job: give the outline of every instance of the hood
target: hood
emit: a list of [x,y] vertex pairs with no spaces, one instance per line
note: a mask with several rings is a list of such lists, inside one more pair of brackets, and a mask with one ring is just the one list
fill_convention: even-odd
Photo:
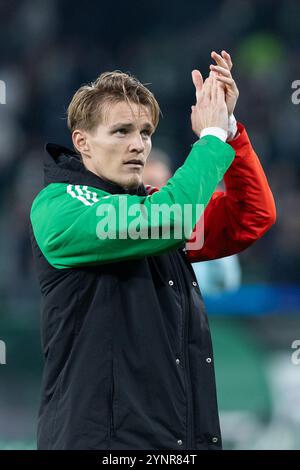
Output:
[[85,185],[97,188],[112,194],[122,194],[143,195],[147,194],[145,187],[143,184],[134,190],[126,190],[120,186],[112,182],[106,181],[95,174],[86,169],[81,161],[80,155],[73,150],[58,144],[51,143],[47,143],[45,147],[44,172],[44,182],[45,186],[51,183],[65,183],[81,185]]

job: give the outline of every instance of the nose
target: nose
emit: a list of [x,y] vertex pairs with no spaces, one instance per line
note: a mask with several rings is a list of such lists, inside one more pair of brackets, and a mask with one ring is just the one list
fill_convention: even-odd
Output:
[[131,143],[130,141],[129,151],[134,153],[140,153],[144,152],[145,148],[145,145],[142,137],[139,132],[132,137]]

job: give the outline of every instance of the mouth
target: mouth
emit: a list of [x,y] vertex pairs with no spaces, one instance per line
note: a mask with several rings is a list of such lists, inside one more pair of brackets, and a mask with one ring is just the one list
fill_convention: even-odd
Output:
[[144,162],[140,160],[134,159],[133,159],[129,161],[124,163],[126,165],[137,167],[141,168],[144,167]]

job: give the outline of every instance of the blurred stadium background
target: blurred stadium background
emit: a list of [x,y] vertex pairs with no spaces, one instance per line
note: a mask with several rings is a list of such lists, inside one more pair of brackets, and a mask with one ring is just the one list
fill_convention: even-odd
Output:
[[[70,138],[66,127],[65,110],[74,91],[83,83],[97,77],[102,71],[118,69],[131,72],[150,87],[158,99],[164,116],[154,137],[154,145],[169,156],[172,172],[182,163],[195,139],[190,126],[190,107],[195,98],[190,72],[198,67],[206,77],[210,62],[210,51],[224,49],[230,52],[234,61],[234,76],[241,92],[235,115],[244,123],[267,174],[277,204],[277,223],[266,236],[238,257],[238,263],[226,273],[221,266],[203,268],[197,275],[208,280],[203,289],[213,334],[218,394],[224,443],[226,449],[300,449],[300,365],[292,362],[292,343],[300,337],[300,106],[292,103],[292,82],[300,79],[300,3],[296,1],[245,0],[205,1],[122,1],[104,2],[89,0],[83,4],[77,0],[0,0],[0,78],[6,85],[6,104],[0,104],[0,338],[6,345],[6,364],[0,364],[0,449],[35,449],[36,419],[42,368],[39,328],[39,291],[33,268],[28,233],[28,219],[31,202],[42,186],[42,158],[44,142],[51,141],[70,146]],[[235,282],[226,281],[235,273]],[[84,389],[89,384],[77,384]]]

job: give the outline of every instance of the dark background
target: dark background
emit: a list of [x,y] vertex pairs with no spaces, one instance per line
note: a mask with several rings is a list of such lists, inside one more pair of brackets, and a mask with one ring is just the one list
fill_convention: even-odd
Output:
[[300,365],[291,363],[292,341],[300,339],[300,216],[300,106],[292,102],[292,82],[300,79],[300,3],[296,1],[243,0],[209,1],[125,1],[11,0],[0,2],[0,79],[6,83],[6,103],[0,106],[0,338],[6,345],[6,364],[0,365],[0,448],[26,448],[35,446],[35,430],[42,362],[39,333],[39,292],[34,272],[28,235],[28,224],[31,202],[43,185],[42,162],[44,143],[50,141],[72,146],[64,114],[72,95],[81,84],[91,81],[104,71],[116,69],[133,73],[155,93],[164,114],[152,143],[169,154],[173,171],[182,164],[195,138],[190,126],[190,106],[195,102],[190,70],[197,68],[207,77],[211,50],[230,52],[234,63],[233,74],[241,93],[234,115],[245,125],[267,175],[277,206],[277,224],[257,243],[239,256],[242,273],[242,286],[233,292],[220,292],[206,298],[214,338],[218,391],[225,448],[300,448]]

